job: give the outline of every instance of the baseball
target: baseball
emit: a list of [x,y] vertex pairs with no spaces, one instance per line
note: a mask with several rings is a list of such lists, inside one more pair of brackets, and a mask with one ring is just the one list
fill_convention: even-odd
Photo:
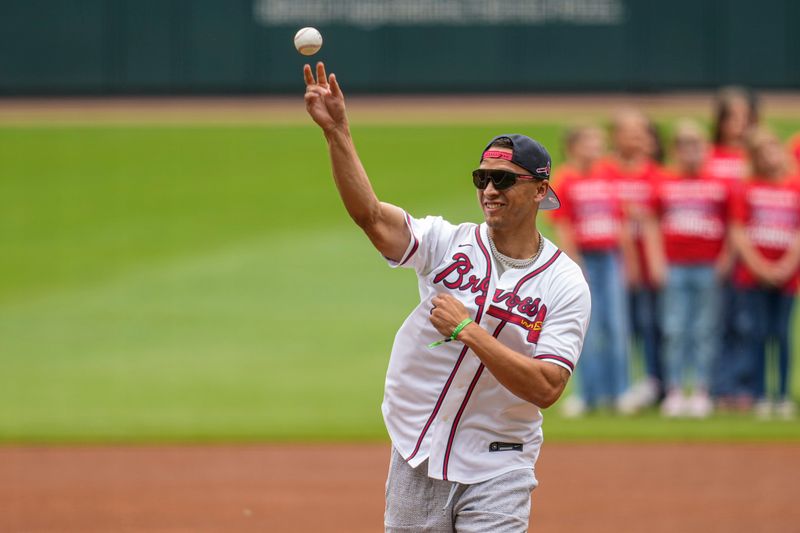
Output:
[[308,56],[315,54],[321,47],[324,42],[320,33],[316,28],[310,27],[303,27],[294,35],[294,44],[297,50],[302,54]]

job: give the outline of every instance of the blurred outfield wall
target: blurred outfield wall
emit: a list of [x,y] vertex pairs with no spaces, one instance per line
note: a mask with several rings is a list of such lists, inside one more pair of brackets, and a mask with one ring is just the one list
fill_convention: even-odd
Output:
[[640,91],[715,87],[733,82],[761,88],[800,89],[800,2],[789,0],[663,0],[655,2],[618,0],[6,0],[0,2],[0,95],[123,94],[270,93],[297,92],[302,57],[293,50],[292,36],[300,26],[313,25],[321,30],[326,42],[318,58],[329,61],[351,92],[434,92],[592,90],[627,90]]

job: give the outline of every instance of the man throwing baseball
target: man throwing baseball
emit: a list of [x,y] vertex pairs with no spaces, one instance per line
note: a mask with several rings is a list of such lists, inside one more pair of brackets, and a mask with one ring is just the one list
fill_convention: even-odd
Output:
[[590,292],[579,267],[538,232],[535,219],[539,210],[559,207],[558,198],[549,186],[550,156],[538,142],[519,134],[501,135],[492,140],[480,154],[480,165],[471,176],[486,223],[453,225],[439,217],[414,218],[400,208],[378,200],[358,156],[349,129],[343,94],[334,74],[326,76],[324,65],[318,62],[315,76],[309,64],[304,67],[306,110],[323,131],[328,144],[334,179],[346,210],[392,267],[414,268],[419,279],[420,302],[404,322],[396,336],[387,372],[382,412],[394,447],[386,489],[385,527],[387,531],[474,532],[518,532],[527,530],[531,492],[537,484],[533,469],[543,440],[540,408],[550,407],[561,395],[579,357],[590,314]]

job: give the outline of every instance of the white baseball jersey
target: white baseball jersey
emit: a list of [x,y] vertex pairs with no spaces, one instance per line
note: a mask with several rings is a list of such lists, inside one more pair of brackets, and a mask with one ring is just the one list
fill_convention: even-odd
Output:
[[432,297],[440,293],[450,294],[463,303],[476,323],[513,350],[573,371],[580,354],[590,315],[590,298],[588,286],[579,267],[547,239],[536,264],[527,269],[508,269],[500,275],[490,252],[486,225],[469,224],[453,225],[438,217],[416,219],[405,215],[413,237],[402,259],[389,265],[414,268],[418,276],[420,303],[407,318],[396,335],[388,368],[382,409],[385,423],[395,448],[414,468],[429,458],[428,476],[434,478],[466,483],[478,483],[516,469],[533,468],[543,439],[542,416],[538,407],[516,396],[498,382],[466,345],[455,340],[429,349],[428,344],[443,337],[429,321]]

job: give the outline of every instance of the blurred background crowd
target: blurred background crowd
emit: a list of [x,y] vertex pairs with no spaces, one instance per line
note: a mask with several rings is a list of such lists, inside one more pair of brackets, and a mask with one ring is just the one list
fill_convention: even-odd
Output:
[[800,260],[800,137],[796,136],[785,145],[760,122],[757,95],[743,88],[727,87],[717,93],[710,129],[688,119],[677,121],[667,139],[644,113],[632,108],[617,111],[607,130],[592,124],[570,128],[564,140],[566,162],[554,171],[553,183],[563,206],[552,215],[558,244],[582,266],[593,293],[592,319],[577,374],[578,385],[562,406],[565,416],[579,416],[602,408],[629,415],[656,405],[664,417],[707,417],[716,411],[752,412],[756,417],[794,418],[796,411],[789,388],[791,359],[790,318],[797,289]]

